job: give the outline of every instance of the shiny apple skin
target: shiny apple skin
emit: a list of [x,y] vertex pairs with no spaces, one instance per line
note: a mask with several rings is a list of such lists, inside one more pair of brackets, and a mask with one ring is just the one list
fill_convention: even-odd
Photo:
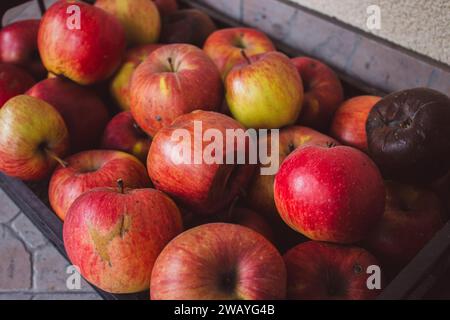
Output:
[[60,113],[64,120],[69,131],[71,152],[74,153],[90,149],[98,148],[102,134],[109,120],[109,111],[100,99],[92,92],[85,88],[65,79],[57,78],[52,78],[41,81],[27,91],[28,95],[44,100],[53,106]]
[[225,82],[226,94],[226,99],[233,117],[248,128],[262,128],[271,129],[284,127],[295,123],[301,111],[303,99],[303,86],[302,81],[295,67],[287,56],[278,52],[270,52],[263,54],[250,57],[247,61],[235,66],[228,75]]
[[[202,121],[203,132],[209,129],[216,129],[222,132],[225,138],[225,129],[244,129],[239,123],[230,117],[215,112],[201,111],[194,112],[178,117],[171,125],[160,130],[153,140],[147,161],[147,166],[149,175],[156,188],[168,194],[178,203],[185,206],[197,215],[211,215],[225,209],[240,193],[242,188],[246,187],[255,169],[254,165],[246,164],[239,165],[225,164],[207,164],[203,160],[201,164],[187,163],[176,164],[172,158],[172,153],[181,141],[172,139],[172,135],[175,130],[186,129],[192,137],[191,148],[191,154],[193,158],[195,152],[203,152],[208,143],[203,143],[202,149],[194,150],[194,121]],[[247,152],[235,144],[235,152]],[[226,144],[224,141],[222,151],[225,158],[226,152]],[[198,134],[195,138],[199,139]]]
[[224,80],[233,67],[246,61],[245,60],[241,52],[243,49],[248,57],[268,52],[277,51],[271,40],[262,32],[258,30],[250,28],[224,28],[226,29],[221,29],[211,34],[206,41],[204,46],[204,50],[217,66]]
[[73,2],[59,1],[50,7],[42,18],[38,36],[38,46],[42,61],[47,70],[57,75],[62,75],[82,85],[88,85],[105,80],[113,74],[120,64],[125,50],[125,34],[122,26],[116,18],[101,9],[83,2],[75,2],[80,9],[80,29],[76,29],[76,23],[73,24],[73,29],[68,28],[68,7],[73,5]]
[[308,241],[293,248],[284,255],[284,259],[287,267],[288,281],[287,298],[291,300],[368,300],[376,298],[381,290],[376,289],[372,290],[368,289],[367,284],[367,280],[370,275],[366,273],[369,266],[381,266],[376,258],[370,253],[364,249],[350,246],[343,246],[320,242]]
[[30,75],[19,67],[10,64],[0,63],[0,108],[10,99],[16,96],[20,95],[24,93],[31,87],[35,84],[35,82],[31,75]]
[[223,85],[217,68],[201,49],[187,44],[172,44],[160,48],[155,51],[136,69],[131,82],[131,111],[137,123],[146,133],[152,136],[161,128],[169,125],[179,116],[199,109],[209,111],[218,110],[223,100]]
[[52,175],[50,182],[48,193],[51,206],[60,219],[64,220],[71,205],[80,195],[95,188],[104,187],[115,187],[118,179],[122,179],[125,185],[130,188],[142,188],[150,186],[150,182],[146,172],[145,166],[136,158],[129,154],[120,151],[102,150],[83,151],[64,160],[67,162],[66,167],[59,166]]
[[334,113],[344,99],[344,95],[342,85],[339,79],[333,70],[325,64],[315,59],[307,57],[299,57],[291,60],[296,67],[302,79],[305,90],[302,111],[298,123],[305,126],[314,128],[323,131],[327,131]]
[[330,132],[330,134],[344,144],[357,148],[367,153],[368,153],[368,147],[366,129],[366,124],[369,113],[376,103],[380,101],[382,97],[374,96],[357,96],[345,101],[337,110],[332,121]]
[[18,65],[28,71],[37,79],[45,77],[46,71],[40,59],[37,44],[37,38],[40,20],[22,20],[9,24],[0,30],[0,62]]
[[19,95],[7,101],[5,105],[0,110],[0,171],[10,176],[29,181],[37,181],[45,178],[51,173],[57,162],[54,157],[64,157],[68,151],[69,147],[69,140],[68,131],[64,121],[56,109],[44,101],[24,95]]
[[285,298],[286,292],[286,272],[284,263],[282,258],[274,246],[260,234],[248,228],[232,224],[216,223],[203,225],[184,232],[169,243],[158,258],[153,269],[150,291],[152,300],[272,300]]
[[90,282],[107,292],[116,293],[134,293],[143,291],[149,288],[152,269],[158,255],[169,241],[182,232],[182,222],[179,210],[171,199],[159,191],[152,189],[140,189],[134,190],[126,189],[121,193],[118,188],[101,188],[86,193],[78,198],[70,209],[64,224],[63,235],[65,248],[71,262],[79,268],[81,275]]
[[380,220],[384,212],[385,198],[385,189],[382,177],[377,167],[367,155],[356,149],[347,146],[325,147],[310,146],[295,150],[283,163],[275,178],[274,191],[275,203],[282,219],[293,229],[314,240],[346,244],[353,243],[363,240]]
[[[289,126],[280,130],[279,137],[279,152],[278,150],[279,164],[281,165],[288,155],[298,148],[313,145],[326,147],[332,145],[340,145],[340,143],[336,140],[311,128],[300,126]],[[274,185],[275,175],[261,175],[258,171],[254,176],[249,188],[247,200],[248,205],[257,212],[261,212],[272,220],[279,220],[280,218],[274,202],[274,193],[273,189]],[[270,149],[270,135],[268,139],[267,145]]]
[[151,144],[151,138],[142,131],[137,125],[130,112],[121,112],[114,117],[109,123],[104,132],[102,143],[102,148],[106,149],[123,151],[133,155],[145,164]]

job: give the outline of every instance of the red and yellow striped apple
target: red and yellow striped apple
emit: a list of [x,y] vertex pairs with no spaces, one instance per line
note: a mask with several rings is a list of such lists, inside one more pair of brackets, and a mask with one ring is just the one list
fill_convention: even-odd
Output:
[[124,188],[121,184],[120,188],[101,188],[85,193],[77,199],[69,211],[63,229],[64,244],[69,258],[73,264],[79,267],[80,272],[89,282],[106,291],[113,293],[135,293],[149,289],[151,275],[154,264],[161,251],[170,240],[182,232],[182,222],[179,210],[171,199],[159,191],[152,189],[141,189],[133,190]]
[[25,180],[39,180],[45,178],[54,168],[60,157],[64,157],[69,148],[69,142],[68,131],[63,119],[56,109],[44,101],[25,95],[19,95],[7,101],[5,105],[0,110],[0,171],[10,176]]
[[198,109],[210,111],[218,110],[221,105],[223,97],[223,85],[218,70],[214,64],[202,50],[194,46],[186,44],[175,44],[164,46],[156,50],[136,69],[131,82],[131,111],[138,125],[152,137],[160,129],[170,124],[179,116]]
[[[251,57],[246,57],[243,62],[233,68],[227,77],[225,83],[227,103],[234,118],[248,128],[266,128],[268,129],[279,128],[295,123],[300,113],[303,99],[303,88],[302,81],[295,67],[287,56],[281,53],[275,52],[271,52]],[[244,50],[240,52],[245,56]]]
[[[42,19],[38,35],[38,46],[42,61],[47,70],[56,75],[62,75],[82,85],[87,85],[106,80],[119,67],[125,48],[125,34],[122,26],[116,18],[99,8],[80,1],[58,1],[48,9]],[[79,7],[79,11],[74,9]]]
[[276,248],[263,236],[248,228],[234,224],[215,223],[202,225],[186,231],[171,241],[164,249],[158,258],[154,266],[151,279],[150,293],[153,300],[265,300],[284,299],[286,294],[286,269],[282,258]]
[[130,188],[142,188],[150,186],[150,182],[143,164],[132,155],[119,151],[101,150],[83,151],[64,160],[64,163],[56,169],[51,178],[48,192],[50,205],[61,220],[64,220],[71,205],[82,194],[95,188],[104,187],[115,187],[118,179],[122,179],[126,186]]
[[204,50],[217,66],[223,78],[226,79],[226,77],[233,67],[245,61],[245,59],[242,55],[243,50],[248,57],[277,50],[271,40],[262,32],[258,30],[250,28],[228,28],[226,29],[220,29],[209,36],[204,46]]
[[161,30],[161,18],[157,7],[153,1],[149,0],[96,0],[95,6],[104,10],[117,18],[121,23],[125,31],[128,44],[133,45],[143,45],[158,42]]

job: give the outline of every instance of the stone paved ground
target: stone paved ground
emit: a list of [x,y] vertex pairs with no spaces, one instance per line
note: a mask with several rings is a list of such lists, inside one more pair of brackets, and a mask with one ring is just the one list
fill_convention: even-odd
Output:
[[79,290],[69,290],[65,284],[70,275],[66,273],[68,262],[45,238],[42,234],[18,208],[0,188],[0,300],[18,299],[23,300],[35,299],[42,300],[75,299],[87,300],[101,299],[83,279]]

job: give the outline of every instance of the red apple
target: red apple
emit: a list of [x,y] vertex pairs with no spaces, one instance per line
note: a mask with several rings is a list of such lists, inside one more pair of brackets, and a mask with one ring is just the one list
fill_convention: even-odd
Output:
[[[212,150],[208,148],[210,144],[203,140],[203,135],[210,130],[218,131],[226,139],[226,130],[243,130],[242,126],[232,118],[215,112],[196,111],[177,118],[171,125],[160,130],[153,140],[147,161],[148,173],[156,188],[168,194],[179,203],[191,210],[196,214],[210,215],[218,212],[225,208],[240,193],[240,189],[246,186],[254,170],[254,166],[247,164],[226,164],[226,141],[221,140],[223,148]],[[235,139],[234,156],[236,160],[236,154],[248,154],[248,143],[238,144]],[[212,162],[205,162],[205,156],[215,153],[222,163]],[[186,149],[183,161],[179,161],[173,157],[179,154],[180,146]],[[184,140],[174,139],[174,135],[181,133],[188,135]],[[201,160],[195,162],[195,158]]]
[[344,97],[343,90],[340,80],[331,68],[319,61],[308,57],[299,57],[292,60],[298,71],[302,79],[305,90],[302,112],[299,118],[299,124],[322,130],[327,129],[335,111],[343,101]]
[[[51,72],[57,75],[62,75],[80,84],[86,85],[95,83],[106,79],[114,73],[121,61],[125,48],[125,33],[119,21],[113,16],[101,9],[83,2],[74,2],[58,1],[48,9],[42,19],[38,36],[38,47],[44,66]],[[78,6],[78,11],[72,6]]]
[[235,208],[228,214],[232,215],[228,218],[231,220],[229,222],[244,226],[257,232],[265,237],[265,238],[273,243],[274,239],[274,236],[271,225],[269,224],[263,216],[252,210],[244,208]]
[[96,0],[95,6],[104,10],[117,18],[121,23],[125,32],[128,43],[132,45],[142,45],[157,42],[159,38],[161,29],[161,18],[157,7],[153,1],[145,0]]
[[233,299],[246,300],[260,300],[281,299],[285,298],[286,290],[286,272],[283,259],[273,245],[261,235],[248,228],[232,224],[217,223],[203,225],[187,231],[178,236],[165,247],[154,266],[151,279],[150,293],[153,300],[229,300]]
[[353,243],[364,239],[368,233],[380,220],[383,214],[385,202],[385,192],[383,179],[377,167],[367,155],[356,149],[345,146],[326,147],[310,146],[295,151],[283,162],[275,178],[274,189],[275,202],[280,215],[285,222],[294,229],[313,240],[342,243]]
[[381,291],[377,289],[369,289],[367,285],[368,276],[367,271],[369,266],[379,266],[377,259],[367,251],[361,248],[342,246],[318,242],[310,241],[298,245],[284,255],[288,275],[287,298],[294,300],[363,300],[374,299]]
[[69,146],[68,132],[64,121],[56,109],[44,101],[24,95],[19,95],[7,101],[3,108],[0,109],[0,171],[10,176],[25,180],[39,180],[45,178],[55,166],[60,157],[64,156],[68,150]]
[[[298,126],[290,126],[280,130],[279,135],[279,151],[274,155],[278,157],[278,163],[282,164],[285,158],[297,148],[311,145],[322,146],[340,145],[336,140],[317,131],[306,127]],[[258,171],[253,178],[248,191],[247,204],[254,210],[265,214],[271,220],[281,220],[275,205],[273,188],[274,184],[275,175],[264,175]],[[264,144],[268,146],[268,151],[271,152],[271,140],[269,135]],[[270,163],[261,166],[268,167],[275,164]]]
[[386,182],[386,208],[382,219],[378,226],[374,228],[367,242],[369,249],[379,258],[383,265],[393,274],[397,273],[413,258],[444,224],[443,207],[438,197],[431,191],[418,187],[391,182]]
[[141,64],[151,53],[162,46],[158,44],[148,44],[150,45],[139,46],[128,50],[125,57],[122,65],[119,70],[114,77],[111,82],[110,89],[112,95],[114,99],[118,105],[122,110],[129,111],[130,107],[130,87],[132,76],[137,66]]
[[102,148],[107,149],[123,151],[131,154],[135,156],[140,160],[145,163],[150,148],[151,138],[140,129],[134,120],[130,112],[123,112],[116,115],[109,123],[104,132],[102,144]]
[[187,43],[202,47],[204,43],[211,33],[217,30],[216,25],[208,15],[201,11],[196,9],[186,9],[182,10],[179,10],[168,16],[164,19],[161,37],[161,42],[166,43]]
[[6,26],[0,30],[0,62],[15,64],[27,70],[37,78],[44,78],[46,71],[40,59],[37,44],[37,38],[40,20],[21,20]]
[[122,184],[119,188],[101,188],[86,193],[78,198],[68,212],[63,231],[64,244],[70,261],[79,268],[81,275],[90,282],[103,290],[113,293],[134,293],[143,291],[149,288],[151,274],[155,261],[162,250],[169,241],[182,232],[182,222],[179,210],[171,199],[159,191],[152,189],[140,189],[134,190],[124,189]]
[[65,159],[65,163],[56,169],[51,178],[48,192],[50,205],[59,217],[64,220],[71,205],[80,195],[95,188],[104,187],[115,187],[118,179],[122,179],[125,185],[130,188],[141,188],[149,186],[150,184],[144,165],[137,159],[133,156],[123,152],[117,151],[95,150],[82,152]]
[[381,100],[381,97],[375,96],[358,96],[345,101],[337,110],[332,121],[330,133],[331,135],[340,141],[345,144],[359,149],[367,153],[368,149],[366,130],[366,124],[369,113],[376,103]]
[[163,17],[171,14],[178,10],[178,5],[176,0],[153,0],[153,1],[156,5],[160,13]]
[[198,109],[210,111],[218,110],[222,102],[223,96],[223,85],[218,70],[210,59],[200,49],[188,44],[175,44],[162,47],[153,52],[136,70],[133,76],[131,84],[131,111],[136,121],[145,132],[152,136],[161,128],[170,124],[179,116]]
[[11,98],[24,93],[27,90],[34,85],[35,81],[29,74],[20,68],[13,65],[9,64],[0,63],[0,108]]
[[31,88],[26,94],[43,100],[52,105],[62,116],[66,124],[69,131],[71,149],[72,153],[95,148],[99,146],[102,133],[109,119],[109,114],[107,108],[99,98],[93,93],[87,89],[65,79],[57,78],[52,78],[41,81]]
[[272,51],[276,51],[276,49],[272,42],[265,34],[258,30],[249,28],[230,28],[218,30],[209,36],[204,46],[204,50],[217,66],[224,80],[232,68],[238,64],[246,61],[241,52],[244,51],[247,56],[248,57]]
[[433,182],[431,185],[432,190],[438,195],[445,207],[447,214],[447,216],[450,216],[450,170],[447,174]]
[[[226,97],[230,110],[234,117],[245,126],[249,128],[278,128],[295,123],[300,113],[303,99],[303,87],[301,78],[289,58],[283,54],[278,52],[271,52],[251,57],[234,67],[228,75],[225,82],[226,92]],[[245,57],[245,51],[241,52]]]

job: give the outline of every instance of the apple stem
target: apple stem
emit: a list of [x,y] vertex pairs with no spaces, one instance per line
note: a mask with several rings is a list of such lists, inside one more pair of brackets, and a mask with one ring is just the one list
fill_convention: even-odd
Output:
[[333,148],[337,146],[335,142],[327,142],[327,147],[329,148]]
[[173,61],[171,57],[169,57],[168,60],[170,66],[170,70],[171,72],[175,72],[175,67],[174,69]]
[[246,53],[245,50],[241,50],[241,54],[250,66],[250,64],[252,64],[250,59]]
[[117,182],[118,187],[119,191],[119,193],[124,194],[124,183],[122,179],[118,179]]
[[48,149],[45,149],[46,154],[51,158],[57,162],[64,168],[65,168],[69,165],[68,164],[67,162],[63,160],[57,155],[52,151]]

